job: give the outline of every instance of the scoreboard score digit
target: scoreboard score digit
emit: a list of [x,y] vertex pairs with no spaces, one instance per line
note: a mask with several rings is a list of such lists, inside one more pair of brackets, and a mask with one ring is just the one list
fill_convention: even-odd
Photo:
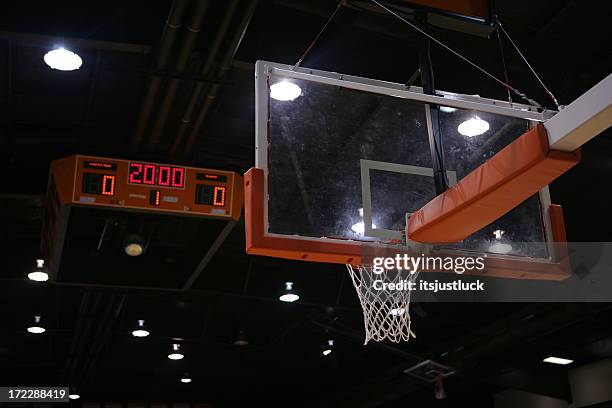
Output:
[[158,165],[139,162],[130,162],[129,164],[128,183],[133,184],[149,185],[161,187],[179,188],[183,189],[185,185],[185,168],[165,165]]

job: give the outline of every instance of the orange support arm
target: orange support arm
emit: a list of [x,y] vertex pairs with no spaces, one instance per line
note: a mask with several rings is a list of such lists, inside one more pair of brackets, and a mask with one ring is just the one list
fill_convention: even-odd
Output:
[[458,242],[504,215],[567,171],[580,161],[580,151],[566,152],[550,150],[546,131],[543,125],[539,124],[525,133],[486,162],[474,170],[455,185],[429,202],[410,217],[408,228],[408,238],[419,242],[436,243]]

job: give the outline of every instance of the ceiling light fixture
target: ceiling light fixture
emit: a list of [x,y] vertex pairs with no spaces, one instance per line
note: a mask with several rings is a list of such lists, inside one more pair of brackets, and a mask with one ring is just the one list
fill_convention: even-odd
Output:
[[136,329],[132,331],[132,335],[135,337],[146,337],[151,333],[145,328],[144,324],[144,320],[138,320],[138,324],[137,329]]
[[42,327],[41,320],[41,316],[35,314],[34,319],[34,324],[26,329],[28,332],[34,334],[40,334],[45,332],[46,331],[44,327]]
[[451,113],[456,111],[458,109],[451,107],[445,106],[441,106],[439,107],[440,111],[447,113]]
[[45,271],[44,266],[44,260],[42,259],[37,259],[36,261],[37,265],[35,270],[32,272],[28,274],[28,278],[33,281],[42,282],[44,282],[48,280],[48,273]]
[[80,395],[79,394],[75,394],[73,393],[68,395],[69,399],[73,400],[77,400],[80,399]]
[[168,353],[168,358],[172,360],[180,360],[184,358],[184,356],[183,354],[179,352],[180,345],[176,343],[173,343],[172,346],[172,351],[169,355]]
[[299,299],[299,295],[296,294],[293,289],[293,282],[285,282],[285,291],[279,298],[279,300],[285,302],[289,302],[289,303],[297,301]]
[[44,61],[50,68],[62,71],[69,71],[78,70],[81,66],[83,62],[79,55],[62,47],[60,47],[48,52],[44,56]]
[[240,330],[236,338],[233,342],[234,345],[240,347],[247,346],[249,343],[243,331],[241,330]]
[[180,378],[180,382],[185,384],[193,382],[190,376],[186,373]]
[[132,257],[136,257],[142,255],[145,251],[145,243],[144,239],[140,236],[136,234],[130,234],[125,237],[124,243],[124,250],[127,255]]
[[546,358],[542,361],[544,362],[561,365],[567,365],[573,363],[573,361],[574,360],[551,356]]
[[328,342],[324,345],[322,353],[325,356],[327,356],[331,354],[333,350],[334,344],[334,340],[331,339],[326,341]]
[[475,117],[462,122],[457,128],[459,133],[467,137],[472,137],[480,135],[488,131],[489,129],[489,124],[488,122],[477,117]]
[[301,95],[301,88],[297,85],[293,83],[285,80],[273,84],[270,88],[270,97],[276,100],[283,101],[291,101],[295,99]]

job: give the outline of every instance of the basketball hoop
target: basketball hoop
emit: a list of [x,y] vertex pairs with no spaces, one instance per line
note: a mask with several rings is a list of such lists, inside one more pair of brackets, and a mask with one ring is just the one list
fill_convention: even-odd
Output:
[[[393,342],[408,341],[411,336],[417,338],[411,329],[411,320],[409,310],[411,295],[410,286],[413,286],[419,272],[413,273],[402,270],[386,270],[381,273],[374,272],[372,265],[360,265],[354,266],[347,263],[347,267],[356,290],[363,310],[365,331],[365,345],[369,340],[380,341],[387,339]],[[400,286],[401,290],[396,289]]]

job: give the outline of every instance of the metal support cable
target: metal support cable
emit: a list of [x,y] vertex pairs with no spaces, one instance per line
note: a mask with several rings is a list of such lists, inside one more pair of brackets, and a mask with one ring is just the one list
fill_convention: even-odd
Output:
[[417,26],[398,14],[396,12],[382,4],[376,0],[370,0],[375,4],[395,17],[408,25],[421,34],[427,37],[436,43],[465,62],[466,62],[481,72],[520,97],[536,107],[543,108],[538,102],[528,97],[525,93],[521,92],[510,85],[499,79],[478,65],[443,43],[421,29]]
[[322,28],[307,48],[301,56],[296,63],[293,68],[294,69],[300,66],[304,59],[318,41],[320,37],[326,29],[330,23],[340,10],[341,6],[345,5],[346,0],[340,0],[337,7],[334,11],[330,16]]
[[524,55],[520,50],[504,28],[500,21],[497,18],[497,24],[499,28],[504,34],[527,66],[532,73],[538,81],[547,94],[551,99],[557,108],[557,109],[561,108],[554,94],[550,91],[530,64]]

